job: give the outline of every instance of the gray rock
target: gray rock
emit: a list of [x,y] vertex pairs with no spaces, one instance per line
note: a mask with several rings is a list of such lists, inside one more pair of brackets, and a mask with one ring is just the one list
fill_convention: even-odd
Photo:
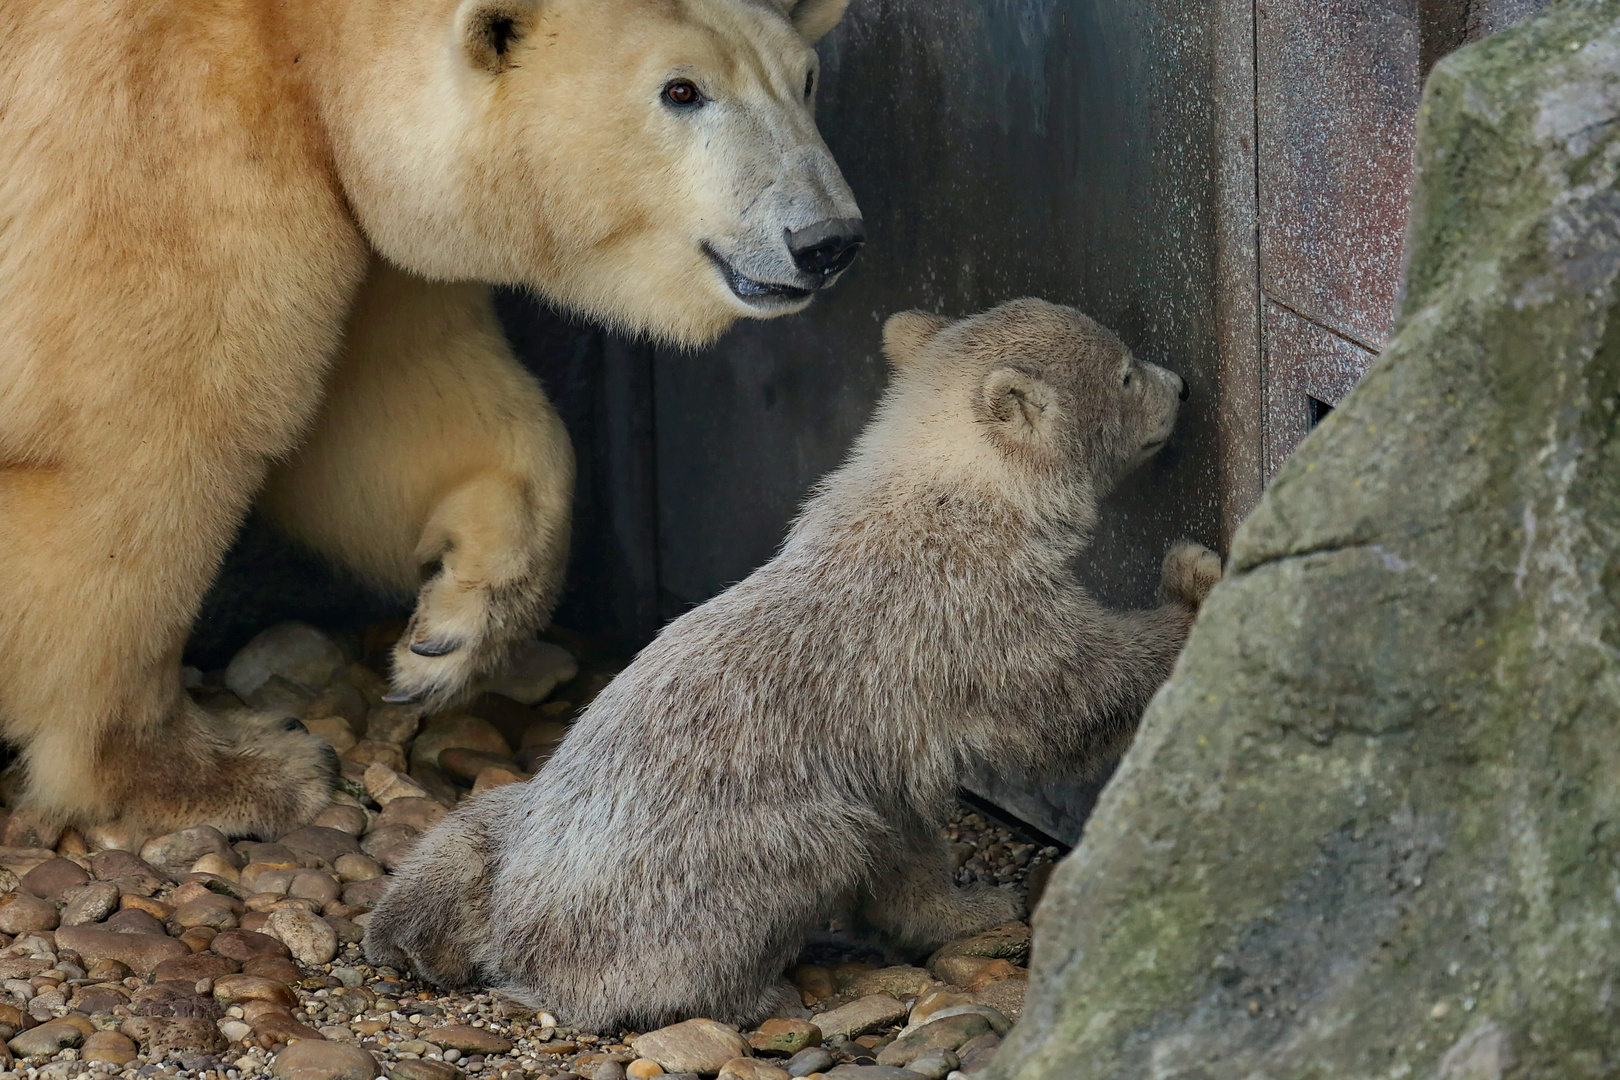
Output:
[[77,1026],[65,1020],[53,1020],[22,1032],[9,1040],[8,1047],[16,1057],[31,1061],[46,1061],[63,1048],[81,1046],[86,1036]]
[[273,675],[310,692],[320,692],[343,674],[347,664],[341,648],[327,636],[309,625],[296,622],[286,622],[262,631],[234,656],[225,672],[225,686],[245,701]]
[[908,1069],[891,1066],[877,1065],[866,1066],[850,1064],[843,1064],[825,1074],[829,1080],[924,1080],[921,1075]]
[[364,730],[364,738],[403,746],[416,735],[424,713],[420,706],[385,704],[369,712]]
[[880,1051],[877,1056],[878,1064],[908,1067],[912,1061],[936,1050],[955,1050],[973,1039],[988,1033],[994,1033],[986,1017],[973,1012],[936,1018],[901,1036]]
[[817,1072],[825,1072],[833,1066],[835,1059],[831,1052],[821,1047],[812,1047],[799,1052],[788,1059],[783,1066],[790,1076],[801,1077]]
[[340,830],[317,826],[307,826],[281,837],[280,844],[294,851],[315,855],[328,865],[335,863],[336,859],[344,854],[359,852],[361,848],[360,843],[355,836]]
[[198,826],[151,838],[141,848],[140,857],[145,863],[172,878],[179,879],[188,874],[192,865],[204,855],[215,854],[236,866],[242,865],[242,859],[234,850],[222,832],[210,826]]
[[1620,451],[1615,409],[1620,383],[1620,3],[1559,3],[1525,25],[1466,48],[1435,68],[1423,101],[1406,296],[1396,336],[1365,378],[1282,469],[1234,543],[1227,578],[1208,599],[1174,674],[1149,707],[1139,734],[1037,912],[1029,1007],[986,1074],[999,1080],[1189,1077],[1411,1076],[1447,1080],[1606,1075],[1620,1056],[1611,985],[1620,961],[1614,891],[1620,727]]
[[117,910],[120,899],[119,889],[114,883],[103,881],[90,881],[68,890],[62,898],[64,903],[60,913],[60,925],[69,926],[101,922]]
[[873,994],[816,1015],[811,1019],[827,1040],[835,1037],[852,1038],[904,1022],[907,1014],[906,1006],[896,999],[884,994]]
[[904,1068],[929,1080],[943,1080],[951,1072],[959,1067],[962,1063],[957,1054],[949,1049],[935,1049],[913,1059],[905,1064]]
[[263,931],[284,944],[290,952],[292,958],[306,965],[320,965],[330,962],[337,953],[338,939],[335,930],[320,916],[297,907],[290,907],[272,912]]
[[315,697],[312,691],[289,681],[278,675],[272,675],[244,699],[244,704],[253,709],[293,717],[299,716],[310,707]]
[[579,670],[577,662],[566,650],[549,642],[530,640],[516,643],[505,665],[496,673],[485,678],[479,687],[483,691],[499,694],[528,706],[544,701],[559,685],[576,677]]

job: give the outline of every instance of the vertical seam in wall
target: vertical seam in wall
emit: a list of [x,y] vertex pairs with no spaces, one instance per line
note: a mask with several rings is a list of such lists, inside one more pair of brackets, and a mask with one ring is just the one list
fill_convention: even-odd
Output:
[[658,411],[658,351],[656,346],[649,344],[646,349],[647,365],[646,369],[648,416],[647,422],[648,440],[648,475],[651,551],[650,566],[651,612],[652,630],[655,635],[662,625],[662,572],[663,554],[661,528],[660,460],[657,419]]
[[1258,416],[1260,437],[1260,480],[1262,492],[1267,482],[1271,447],[1271,429],[1269,413],[1269,368],[1264,326],[1263,258],[1261,228],[1263,213],[1261,182],[1260,70],[1259,13],[1260,0],[1251,0],[1251,36],[1253,135],[1253,184],[1254,304]]

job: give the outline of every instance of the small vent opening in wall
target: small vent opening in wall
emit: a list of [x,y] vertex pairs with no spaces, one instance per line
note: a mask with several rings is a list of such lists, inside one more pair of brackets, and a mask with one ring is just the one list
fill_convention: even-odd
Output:
[[1311,396],[1307,396],[1307,401],[1309,413],[1309,425],[1312,429],[1333,412],[1334,406],[1328,403]]

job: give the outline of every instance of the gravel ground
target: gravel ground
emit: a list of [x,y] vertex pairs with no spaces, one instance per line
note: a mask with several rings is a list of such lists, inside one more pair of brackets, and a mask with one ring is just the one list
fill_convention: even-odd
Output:
[[[664,1074],[762,1080],[801,1076],[903,1080],[968,1075],[983,1068],[1023,1001],[1029,931],[1019,923],[947,946],[919,967],[850,939],[835,925],[813,939],[792,974],[813,1017],[773,1021],[742,1033],[700,1019],[652,1033],[585,1034],[494,994],[444,995],[403,973],[366,964],[358,946],[372,905],[419,834],[468,794],[531,776],[558,743],[570,720],[611,677],[615,667],[578,640],[536,644],[467,708],[434,717],[381,701],[378,653],[398,628],[380,627],[360,641],[339,642],[295,623],[261,634],[222,672],[187,672],[193,695],[207,708],[224,711],[245,704],[297,713],[343,757],[345,790],[315,824],[271,843],[231,842],[208,826],[154,838],[138,853],[92,852],[81,836],[45,827],[24,814],[6,815],[0,839],[0,1026],[0,1069],[35,1080],[92,1076],[307,1080],[442,1080],[555,1076],[615,1080]],[[1036,899],[1059,853],[965,806],[945,828],[959,883],[984,882]]]

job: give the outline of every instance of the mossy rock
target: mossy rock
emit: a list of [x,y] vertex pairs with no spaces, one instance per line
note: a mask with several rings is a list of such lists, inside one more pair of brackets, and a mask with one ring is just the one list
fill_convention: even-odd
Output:
[[1430,79],[1423,102],[1407,296],[1395,339],[1361,384],[1286,464],[1235,542],[1228,579],[1211,596],[1179,662],[1074,853],[1058,870],[1036,918],[1030,1001],[988,1074],[997,1080],[1270,1078],[1274,1080],[1577,1078],[1620,1075],[1620,401],[1620,190],[1620,2],[1570,2],[1445,60]]

